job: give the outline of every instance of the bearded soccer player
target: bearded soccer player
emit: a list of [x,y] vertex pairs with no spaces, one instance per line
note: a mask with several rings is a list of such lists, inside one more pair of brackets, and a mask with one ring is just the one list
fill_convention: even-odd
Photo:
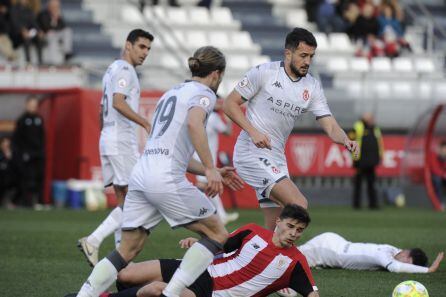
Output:
[[101,127],[100,142],[99,146],[104,183],[105,187],[113,186],[119,204],[97,228],[93,233],[78,240],[78,247],[85,256],[90,265],[94,266],[98,261],[98,250],[103,240],[114,232],[116,246],[118,246],[121,238],[122,207],[127,190],[130,175],[139,155],[136,131],[137,125],[142,126],[149,134],[151,128],[150,123],[138,114],[140,91],[139,81],[135,70],[136,66],[142,65],[151,48],[151,44],[154,38],[150,33],[140,29],[135,29],[129,33],[121,59],[114,61],[108,68],[103,78],[103,93],[100,117]]
[[[259,203],[264,215],[266,227],[272,230],[283,205],[295,203],[306,208],[308,203],[306,198],[289,177],[285,153],[285,144],[298,118],[310,110],[313,114],[328,136],[336,143],[344,145],[347,149],[357,155],[359,147],[355,141],[351,141],[335,119],[329,108],[320,83],[308,71],[316,50],[317,45],[316,40],[312,33],[302,28],[296,28],[286,36],[284,60],[262,64],[252,68],[238,84],[225,101],[224,106],[224,111],[242,130],[235,145],[233,161],[238,173],[243,180],[255,189]],[[242,111],[241,107],[243,103],[247,103],[246,116]]]

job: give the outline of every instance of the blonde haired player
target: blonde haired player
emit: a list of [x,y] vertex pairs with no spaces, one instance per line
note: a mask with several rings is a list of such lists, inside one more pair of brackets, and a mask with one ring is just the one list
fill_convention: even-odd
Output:
[[[79,297],[97,297],[115,281],[118,274],[141,250],[147,237],[154,228],[164,219],[174,228],[185,226],[203,237],[187,251],[182,262],[163,292],[164,296],[178,296],[184,288],[194,282],[212,261],[215,254],[220,251],[227,239],[228,234],[208,197],[189,182],[186,177],[186,171],[191,173],[205,175],[208,181],[206,194],[211,197],[223,192],[223,182],[235,190],[242,187],[242,180],[233,173],[233,168],[216,169],[210,152],[205,130],[206,121],[215,104],[216,98],[215,94],[222,79],[226,65],[225,56],[215,47],[201,47],[189,59],[189,65],[192,75],[192,80],[175,86],[163,94],[158,103],[152,122],[152,130],[145,147],[144,152],[133,169],[129,183],[129,190],[126,196],[123,213],[122,240],[120,246],[97,264],[77,295]],[[194,150],[198,153],[202,164],[192,159]]]

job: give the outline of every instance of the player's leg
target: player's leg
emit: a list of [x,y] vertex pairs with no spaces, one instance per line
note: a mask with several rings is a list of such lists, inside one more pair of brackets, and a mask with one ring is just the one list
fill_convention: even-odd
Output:
[[228,237],[228,233],[217,214],[209,217],[186,226],[186,228],[203,236],[200,240],[191,246],[187,251],[184,256],[180,266],[177,270],[167,286],[163,292],[164,296],[179,296],[180,292],[186,287],[192,284],[206,269],[212,262],[215,255],[221,251]]
[[131,263],[124,269],[119,272],[118,277],[118,282],[123,283],[126,287],[144,284],[149,283],[156,281],[163,281],[163,278],[161,272],[160,260],[151,260],[138,263]]
[[356,173],[353,179],[353,184],[354,182],[353,189],[353,208],[356,209],[360,209],[361,207],[361,202],[362,174],[362,169],[358,168],[356,168]]
[[149,202],[154,205],[173,228],[183,226],[199,234],[203,237],[190,248],[186,252],[180,265],[164,291],[164,296],[178,296],[184,288],[192,284],[205,270],[212,261],[215,254],[221,251],[224,243],[227,239],[228,233],[220,219],[215,213],[215,209],[212,203],[206,195],[192,185],[184,178],[183,182],[176,185],[176,188],[169,192],[162,194]]
[[122,226],[123,232],[122,240],[120,246],[106,257],[96,264],[91,274],[78,293],[79,297],[87,296],[90,297],[96,297],[110,286],[117,278],[118,273],[127,266],[128,263],[139,253],[143,246],[149,230],[153,228],[163,219],[156,209],[146,202],[146,193],[139,191],[129,191],[124,206]]

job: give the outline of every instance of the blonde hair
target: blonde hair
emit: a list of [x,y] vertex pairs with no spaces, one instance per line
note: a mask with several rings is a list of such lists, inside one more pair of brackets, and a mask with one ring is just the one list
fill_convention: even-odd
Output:
[[188,59],[189,68],[193,76],[201,77],[205,77],[213,71],[218,70],[223,72],[225,70],[226,64],[225,56],[223,54],[220,50],[214,47],[210,46],[206,46],[200,48],[196,50],[193,56]]

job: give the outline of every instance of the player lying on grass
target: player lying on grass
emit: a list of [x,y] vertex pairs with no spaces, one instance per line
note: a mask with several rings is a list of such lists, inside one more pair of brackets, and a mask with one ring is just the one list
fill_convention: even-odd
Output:
[[444,252],[440,252],[430,267],[427,267],[428,259],[425,253],[420,248],[406,249],[400,249],[390,245],[385,244],[363,243],[356,243],[348,241],[340,235],[331,232],[327,232],[316,236],[304,244],[299,246],[299,250],[304,254],[307,259],[308,263],[311,267],[323,267],[338,268],[356,270],[378,270],[382,269],[398,273],[428,273],[435,272],[438,268],[444,256]]
[[[224,252],[233,254],[216,258],[203,274],[190,286],[182,291],[181,297],[267,296],[280,289],[288,287],[292,288],[303,296],[312,297],[319,297],[309,266],[305,258],[294,245],[310,222],[310,217],[305,209],[297,205],[287,205],[276,220],[276,228],[274,232],[253,224],[246,225],[233,232],[224,246]],[[119,283],[131,287],[117,293],[100,295],[113,297],[146,296],[159,296],[181,262],[180,260],[153,260],[129,265],[118,274]],[[179,242],[183,248],[188,248],[198,240],[194,238],[188,238]]]

